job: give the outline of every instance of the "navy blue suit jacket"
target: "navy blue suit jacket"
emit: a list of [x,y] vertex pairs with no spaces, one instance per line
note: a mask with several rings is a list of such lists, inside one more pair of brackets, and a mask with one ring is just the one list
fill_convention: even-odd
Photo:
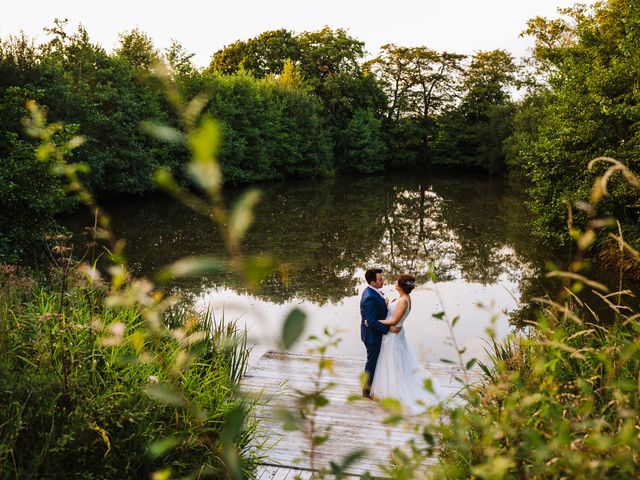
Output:
[[[387,308],[386,303],[382,296],[370,287],[367,287],[362,294],[360,305],[361,317],[361,340],[366,344],[380,345],[382,341],[382,335],[388,333],[390,327],[379,322],[379,320],[386,318],[387,312]],[[365,319],[368,325],[365,325]]]

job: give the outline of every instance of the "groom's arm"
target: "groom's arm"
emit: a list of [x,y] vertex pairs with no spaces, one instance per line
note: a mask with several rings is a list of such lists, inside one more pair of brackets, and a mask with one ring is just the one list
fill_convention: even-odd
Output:
[[408,305],[407,300],[400,299],[391,319],[380,320],[380,324],[381,323],[385,325],[393,326],[397,325],[407,309]]
[[379,331],[384,334],[389,333],[389,326],[381,323],[377,316],[376,300],[371,295],[364,301],[364,313],[365,319],[369,327],[373,328]]

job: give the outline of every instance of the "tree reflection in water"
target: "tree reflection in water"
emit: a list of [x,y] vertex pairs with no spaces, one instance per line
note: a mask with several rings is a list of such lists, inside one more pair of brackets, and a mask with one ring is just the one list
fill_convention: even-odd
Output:
[[[511,281],[521,281],[523,275],[538,273],[544,259],[527,230],[528,217],[519,191],[501,180],[476,177],[427,176],[423,174],[398,176],[341,178],[261,185],[262,200],[256,212],[256,221],[247,236],[244,247],[247,254],[265,254],[277,259],[279,270],[266,280],[257,295],[264,300],[281,303],[295,297],[320,304],[335,302],[352,295],[362,281],[354,272],[372,265],[379,265],[390,275],[402,272],[413,272],[422,281],[427,281],[429,269],[433,268],[439,281],[460,279],[485,285],[495,283],[503,276]],[[127,256],[138,273],[151,276],[162,266],[186,255],[223,255],[222,243],[210,223],[170,199],[155,197],[113,202],[106,207],[112,215],[115,231],[128,241]],[[174,287],[195,294],[202,290],[224,286],[243,292],[242,283],[224,274],[215,274],[203,279],[178,282]],[[66,222],[77,231],[88,220],[77,215]],[[226,196],[232,201],[242,189],[232,189]]]
[[[412,272],[424,285],[432,267],[439,283],[457,303],[479,301],[468,292],[499,297],[497,309],[515,307],[512,299],[505,303],[504,296],[481,291],[481,287],[506,287],[516,295],[540,278],[545,258],[528,233],[528,216],[519,190],[498,178],[413,174],[311,180],[261,185],[262,200],[256,212],[256,220],[245,239],[244,252],[251,255],[268,255],[277,260],[278,270],[265,280],[260,291],[248,293],[240,280],[223,273],[173,283],[169,288],[200,302],[245,298],[265,306],[285,306],[290,303],[303,303],[319,317],[328,315],[357,317],[357,291],[363,284],[362,273],[367,267],[377,265],[385,270],[388,279],[401,272]],[[223,245],[210,223],[170,199],[160,197],[111,202],[107,208],[113,219],[114,231],[128,241],[127,256],[138,274],[153,275],[164,265],[187,255],[224,255]],[[66,222],[76,231],[92,221],[76,216]],[[346,301],[350,310],[345,315],[331,306]],[[227,189],[226,198],[232,202],[243,189]],[[421,309],[439,308],[430,299]]]

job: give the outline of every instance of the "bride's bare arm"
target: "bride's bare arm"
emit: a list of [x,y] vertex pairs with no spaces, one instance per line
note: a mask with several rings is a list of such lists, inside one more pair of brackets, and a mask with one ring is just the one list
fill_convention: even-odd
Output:
[[398,299],[398,304],[391,319],[379,320],[380,323],[387,325],[397,325],[404,314],[407,308],[408,302],[403,298]]

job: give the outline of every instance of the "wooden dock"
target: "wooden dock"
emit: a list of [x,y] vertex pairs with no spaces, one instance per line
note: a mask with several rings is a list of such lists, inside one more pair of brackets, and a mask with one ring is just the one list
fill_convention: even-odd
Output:
[[[321,385],[334,384],[323,394],[331,403],[318,409],[315,421],[320,430],[330,427],[330,439],[317,447],[312,467],[309,460],[309,439],[301,431],[285,431],[278,410],[285,409],[296,410],[297,390],[305,392],[313,391],[318,369],[319,356],[275,352],[271,351],[262,356],[242,381],[243,392],[258,397],[256,412],[259,434],[255,446],[264,457],[258,472],[258,480],[289,480],[309,478],[313,470],[317,471],[328,466],[330,461],[340,462],[344,456],[357,449],[365,449],[365,455],[351,465],[347,472],[356,477],[367,471],[376,477],[385,477],[378,464],[388,464],[393,447],[404,447],[408,439],[418,437],[416,433],[408,431],[405,425],[387,425],[382,422],[389,415],[378,402],[366,399],[348,400],[361,394],[360,379],[364,364],[364,358],[332,357],[333,371],[324,371],[320,381]],[[459,368],[441,364],[425,364],[426,368],[453,394],[460,389],[460,383],[454,379],[461,374]],[[424,465],[435,463],[437,459],[431,458]]]

